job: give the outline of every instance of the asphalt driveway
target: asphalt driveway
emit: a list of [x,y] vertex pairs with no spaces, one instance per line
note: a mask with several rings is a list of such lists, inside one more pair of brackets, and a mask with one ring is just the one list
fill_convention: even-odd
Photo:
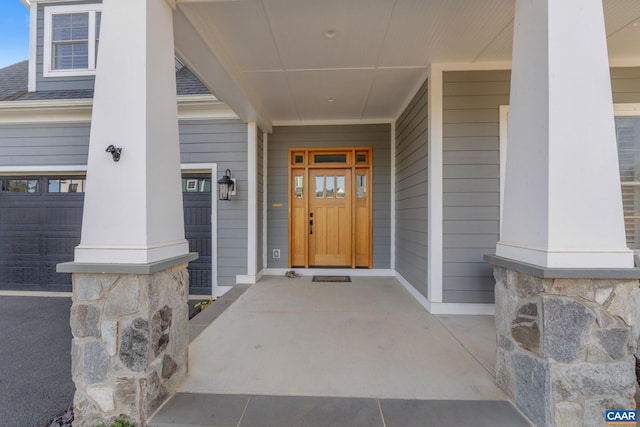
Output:
[[0,425],[12,427],[40,427],[71,405],[75,388],[71,378],[71,360],[70,353],[72,336],[69,325],[69,316],[71,304],[71,297],[14,297],[0,296]]

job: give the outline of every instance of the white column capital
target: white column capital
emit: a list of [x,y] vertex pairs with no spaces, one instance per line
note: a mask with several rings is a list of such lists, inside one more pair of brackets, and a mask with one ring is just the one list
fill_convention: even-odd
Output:
[[626,247],[612,99],[603,11],[601,0],[517,0],[516,5],[506,176],[501,240],[497,246],[497,255],[545,267],[568,268],[633,268],[633,253]]

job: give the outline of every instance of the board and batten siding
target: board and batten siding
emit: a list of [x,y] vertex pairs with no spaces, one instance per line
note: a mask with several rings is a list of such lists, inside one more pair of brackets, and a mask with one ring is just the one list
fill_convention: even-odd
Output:
[[216,182],[224,173],[226,169],[230,169],[232,178],[236,179],[236,195],[225,201],[217,200],[218,233],[217,247],[218,257],[218,286],[233,286],[236,282],[236,275],[247,275],[248,173],[248,157],[247,146],[248,136],[247,125],[239,120],[186,120],[179,123],[181,163],[216,163],[219,177],[212,177],[212,187],[217,189]]
[[509,104],[510,82],[510,71],[493,71],[467,71],[445,72],[443,78],[443,301],[449,303],[493,303],[495,282],[490,265],[483,260],[484,255],[494,253],[500,230],[500,199],[499,106]]
[[257,166],[256,170],[257,176],[257,202],[256,206],[257,214],[257,237],[256,242],[257,246],[256,251],[256,272],[260,272],[264,268],[263,255],[263,249],[264,235],[263,237],[264,226],[263,222],[264,218],[263,204],[264,200],[264,192],[263,188],[264,178],[264,139],[262,131],[258,127],[257,132]]
[[95,76],[52,77],[44,77],[43,69],[44,65],[44,11],[45,7],[55,6],[72,5],[102,4],[101,0],[93,1],[67,2],[39,3],[37,9],[37,29],[36,52],[36,85],[37,91],[64,90],[93,90],[94,86]]
[[[391,228],[390,201],[390,176],[391,164],[390,153],[391,129],[389,124],[369,124],[361,125],[276,126],[269,136],[267,170],[268,175],[267,192],[267,249],[268,256],[267,268],[288,268],[288,148],[310,148],[366,146],[373,147],[373,201],[373,243],[373,268],[390,269],[390,232]],[[273,249],[281,249],[280,259],[274,259],[271,254]]]
[[396,256],[395,263],[397,272],[419,292],[426,297],[427,291],[428,189],[428,84],[425,82],[405,109],[396,122],[396,157],[395,161],[396,173],[396,210]]

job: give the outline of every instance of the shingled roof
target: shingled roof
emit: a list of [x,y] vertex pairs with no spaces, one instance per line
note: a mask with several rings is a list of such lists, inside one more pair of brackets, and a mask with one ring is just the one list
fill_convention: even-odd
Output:
[[[27,60],[0,69],[0,101],[52,100],[93,98],[93,90],[66,90],[44,91],[28,92],[28,62]],[[198,78],[184,65],[176,73],[176,77],[177,95],[183,95],[211,94],[210,92]]]

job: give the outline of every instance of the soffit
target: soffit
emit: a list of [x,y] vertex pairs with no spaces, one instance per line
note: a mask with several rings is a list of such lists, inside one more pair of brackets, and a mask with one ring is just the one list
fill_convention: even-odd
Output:
[[[515,0],[197,0],[179,0],[178,7],[238,87],[238,91],[267,121],[280,122],[324,120],[393,120],[426,77],[430,63],[486,63],[510,61]],[[640,58],[640,2],[636,0],[604,0],[610,59],[620,61]],[[216,75],[199,68],[196,72],[216,93]],[[327,37],[328,30],[335,32],[335,37]]]

